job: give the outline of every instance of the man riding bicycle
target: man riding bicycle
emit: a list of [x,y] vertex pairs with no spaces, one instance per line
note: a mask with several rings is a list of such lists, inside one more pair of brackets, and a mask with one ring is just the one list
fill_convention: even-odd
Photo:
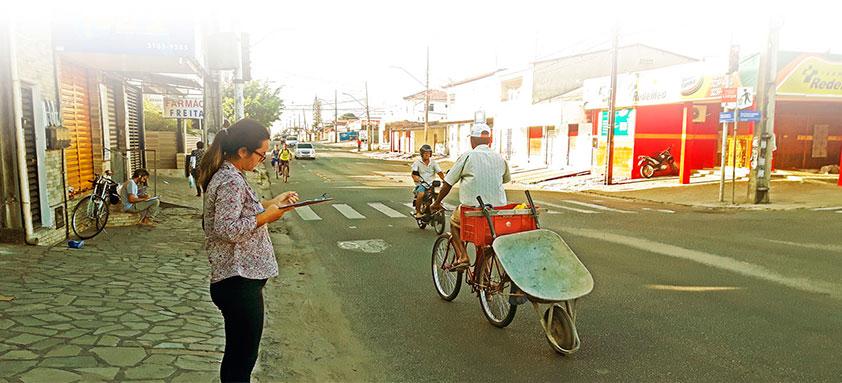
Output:
[[293,155],[285,143],[282,149],[279,153],[278,160],[279,158],[278,172],[284,175],[284,182],[287,183],[290,172],[290,168],[289,164]]
[[421,159],[415,161],[412,165],[411,174],[416,186],[414,190],[416,196],[415,205],[415,218],[421,218],[423,214],[421,207],[423,200],[425,194],[437,175],[443,180],[445,180],[444,174],[441,168],[437,162],[431,159],[432,153],[432,149],[429,145],[425,144],[420,147],[420,151]]
[[490,129],[485,123],[477,123],[472,126],[470,140],[472,149],[459,157],[444,179],[444,183],[439,194],[431,209],[435,211],[440,210],[442,200],[446,197],[457,182],[462,182],[459,192],[460,206],[455,209],[451,216],[451,232],[453,237],[458,258],[450,270],[459,270],[467,268],[470,264],[465,245],[460,239],[460,210],[462,205],[478,207],[477,196],[481,197],[483,202],[492,206],[500,206],[508,204],[503,184],[509,182],[511,178],[508,165],[501,155],[492,151],[489,146],[492,140]]

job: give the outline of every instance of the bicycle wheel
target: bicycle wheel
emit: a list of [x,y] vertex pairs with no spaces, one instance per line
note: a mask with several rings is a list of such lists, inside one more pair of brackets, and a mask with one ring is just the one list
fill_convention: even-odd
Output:
[[451,241],[451,235],[448,233],[439,236],[434,245],[432,255],[432,276],[435,288],[440,297],[447,301],[451,301],[456,298],[460,290],[463,273],[462,271],[455,272],[444,270],[444,265],[452,264],[456,259],[456,254],[454,246]]
[[488,248],[484,261],[479,270],[480,274],[479,300],[483,312],[487,320],[493,325],[500,328],[508,326],[513,320],[517,310],[517,306],[510,303],[510,296],[513,284],[512,284],[492,250]]
[[444,232],[445,228],[445,215],[443,210],[438,212],[431,218],[430,223],[435,232],[440,235]]
[[97,235],[104,229],[109,217],[109,208],[107,202],[98,196],[90,195],[81,200],[74,209],[71,224],[74,233],[81,239],[87,239],[92,238]]

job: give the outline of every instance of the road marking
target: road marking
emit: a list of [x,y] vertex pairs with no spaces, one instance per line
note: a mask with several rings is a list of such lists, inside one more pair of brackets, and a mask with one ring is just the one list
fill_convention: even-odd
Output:
[[[448,211],[454,211],[456,207],[447,203],[442,203],[442,206]],[[411,202],[409,203],[404,203],[403,205],[411,208],[414,209],[414,207],[412,203]]]
[[832,245],[820,244],[800,243],[792,242],[777,240],[771,240],[770,238],[769,242],[777,243],[787,245],[800,247],[820,250],[824,250],[838,252],[842,252],[842,245]]
[[380,253],[387,249],[389,246],[387,242],[381,239],[372,239],[370,240],[342,241],[337,242],[338,247],[347,250],[368,253]]
[[321,220],[323,219],[315,213],[309,206],[303,206],[295,209],[296,213],[305,221]]
[[535,201],[538,206],[544,205],[553,207],[566,210],[582,213],[589,214],[597,214],[600,212],[595,211],[580,209],[561,205],[540,201]]
[[816,208],[810,210],[817,211],[827,211],[842,210],[842,206],[838,206],[836,207],[832,207]]
[[405,215],[389,207],[382,203],[368,203],[368,205],[386,215],[391,218],[405,218]]
[[727,257],[644,239],[608,233],[601,231],[587,229],[569,228],[562,228],[561,231],[577,236],[599,240],[606,242],[622,245],[648,252],[695,262],[708,266],[767,281],[805,292],[823,294],[842,300],[842,285],[804,277],[792,277],[780,274],[761,266]]
[[642,210],[649,211],[654,211],[668,214],[672,214],[676,212],[675,211],[664,209],[656,209],[646,208],[642,208]]
[[348,205],[344,204],[333,204],[332,206],[336,209],[348,219],[365,219],[366,217],[358,212]]
[[745,289],[741,287],[711,286],[687,286],[665,285],[646,285],[646,287],[655,290],[677,291],[682,292],[710,292],[729,291],[740,290]]
[[630,211],[611,208],[605,206],[594,204],[587,203],[573,200],[562,200],[562,202],[588,207],[599,210],[610,211],[622,213],[635,213],[637,212]]

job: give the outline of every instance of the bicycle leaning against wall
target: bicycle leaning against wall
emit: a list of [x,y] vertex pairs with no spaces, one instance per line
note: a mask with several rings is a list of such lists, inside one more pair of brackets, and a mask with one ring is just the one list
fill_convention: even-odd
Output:
[[111,179],[110,171],[106,171],[106,175],[96,175],[94,180],[90,181],[93,185],[93,190],[91,194],[83,198],[76,206],[73,211],[71,222],[71,226],[75,235],[81,239],[90,239],[102,232],[106,225],[109,217],[109,208],[111,204],[116,204],[120,203],[120,197],[117,191],[118,184]]

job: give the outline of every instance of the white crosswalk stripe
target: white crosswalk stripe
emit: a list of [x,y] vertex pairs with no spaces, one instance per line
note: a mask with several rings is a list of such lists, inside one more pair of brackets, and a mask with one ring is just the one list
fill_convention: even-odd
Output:
[[333,204],[332,206],[348,219],[365,219],[366,217],[355,210],[351,206],[344,204]]
[[295,209],[296,213],[305,221],[321,220],[323,219],[313,211],[310,206],[303,206]]
[[536,205],[540,207],[550,206],[555,208],[587,214],[596,214],[601,212],[576,208],[565,206],[547,202],[541,201],[535,201]]
[[382,203],[376,202],[378,203],[368,203],[368,205],[386,215],[391,218],[405,218],[405,215],[389,207]]
[[[442,205],[447,211],[451,211],[455,210],[456,207],[447,203],[442,203]],[[412,203],[410,202],[408,203],[404,203],[403,205],[414,209],[414,207]]]
[[616,212],[620,213],[624,213],[628,214],[629,213],[633,214],[637,212],[611,208],[605,206],[594,204],[587,203],[573,200],[562,200],[562,202],[568,203],[591,208],[599,210]]

